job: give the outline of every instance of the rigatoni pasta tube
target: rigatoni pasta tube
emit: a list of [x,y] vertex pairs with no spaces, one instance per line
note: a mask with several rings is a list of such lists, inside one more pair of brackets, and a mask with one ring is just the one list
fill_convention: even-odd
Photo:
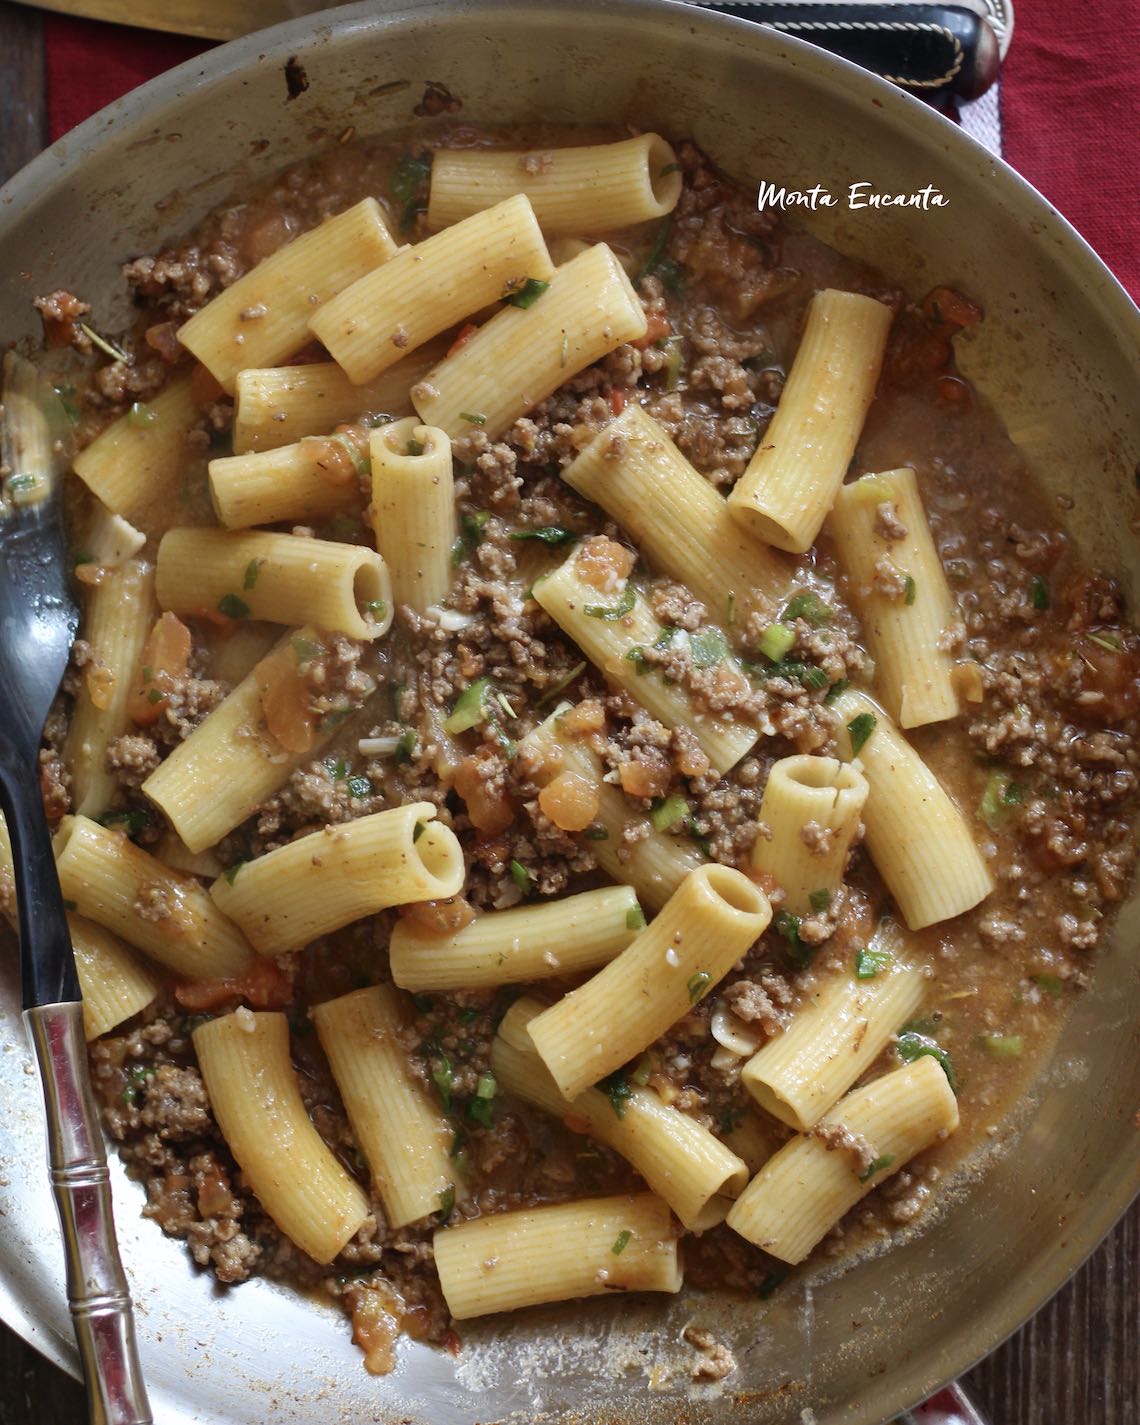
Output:
[[666,216],[677,205],[683,180],[673,149],[660,135],[648,133],[614,143],[521,152],[492,149],[438,149],[433,156],[427,220],[432,229],[444,228],[519,192],[526,195],[543,230],[548,233],[601,233]]
[[372,986],[314,1006],[311,1013],[356,1139],[368,1162],[374,1186],[382,1201],[389,1226],[398,1228],[439,1210],[447,1189],[456,1187],[456,1170],[450,1154],[454,1130],[409,1071],[407,1054],[400,1035],[409,1021],[401,994],[390,986]]
[[809,306],[805,328],[776,411],[748,467],[728,498],[729,511],[752,535],[783,549],[801,553],[811,547],[839,491],[875,391],[893,313],[890,308],[868,296],[828,289],[816,293]]
[[308,323],[316,308],[392,257],[396,250],[376,199],[369,197],[281,247],[212,300],[178,329],[178,340],[205,365],[228,393],[233,393],[237,373],[244,368],[274,366],[303,346],[308,339]]
[[67,921],[83,999],[83,1016],[85,1035],[88,1040],[96,1039],[142,1011],[156,998],[160,987],[156,978],[130,951],[120,938],[94,922],[69,912]]
[[597,244],[553,272],[547,289],[526,309],[510,305],[487,322],[453,354],[437,365],[412,392],[413,403],[425,423],[445,429],[453,440],[477,427],[493,440],[570,378],[623,343],[644,336],[648,326],[641,303],[620,263],[606,244]]
[[452,575],[452,549],[457,536],[451,442],[444,430],[422,425],[416,417],[410,417],[376,429],[371,436],[372,516],[377,548],[387,561],[395,600],[422,613],[429,605],[441,603],[449,591]]
[[107,508],[150,534],[168,526],[171,512],[180,508],[179,495],[187,452],[186,437],[201,415],[191,393],[190,376],[176,377],[147,402],[142,415],[133,411],[115,420],[75,457],[73,470]]
[[[790,1265],[802,1261],[833,1225],[886,1177],[902,1168],[915,1155],[958,1127],[958,1105],[943,1070],[932,1057],[924,1057],[877,1079],[841,1100],[811,1133],[793,1138],[764,1166],[732,1206],[727,1218],[728,1226],[765,1251]],[[835,1125],[866,1145],[873,1158],[863,1171],[854,1155],[842,1146],[830,1147],[819,1131]]]
[[770,769],[759,817],[763,829],[756,839],[751,856],[753,869],[771,874],[785,892],[784,907],[798,916],[826,906],[842,881],[849,849],[858,829],[869,786],[860,771],[833,758],[809,755],[796,755],[778,760]]
[[220,910],[240,926],[258,953],[275,956],[297,948],[320,936],[390,906],[457,895],[464,883],[464,854],[452,830],[434,821],[438,811],[432,803],[418,802],[370,815],[309,834],[243,865],[236,875],[215,880],[210,892]]
[[117,934],[129,944],[188,979],[238,977],[251,964],[251,952],[238,927],[225,917],[193,876],[170,869],[119,832],[109,830],[85,817],[76,816],[63,819],[55,838],[57,868],[63,897],[74,902],[77,913]]
[[[722,774],[743,758],[758,739],[759,728],[725,714],[703,711],[681,684],[666,681],[660,670],[645,666],[641,656],[662,638],[663,629],[631,582],[614,577],[612,589],[603,593],[583,576],[584,563],[598,548],[612,543],[599,538],[591,540],[533,588],[533,597],[611,683],[627,693],[669,728],[687,728],[717,771]],[[748,690],[747,678],[726,652],[719,659],[719,678]]]
[[221,531],[212,529],[180,528],[167,531],[158,548],[155,592],[161,608],[187,615],[218,610],[236,619],[251,618],[293,625],[309,622],[323,630],[344,633],[353,638],[371,640],[387,632],[393,617],[393,592],[384,558],[368,547],[286,533]]
[[875,661],[875,686],[889,712],[904,729],[957,717],[959,704],[952,680],[954,661],[943,642],[959,613],[928,525],[914,469],[902,468],[865,476],[841,487],[829,520],[836,552],[847,581],[847,592],[859,616]]
[[433,1252],[443,1294],[452,1317],[459,1320],[546,1303],[622,1291],[680,1291],[682,1280],[677,1233],[666,1203],[649,1193],[583,1200],[500,1213],[438,1229],[433,1238]]
[[571,1099],[639,1053],[682,1017],[726,974],[767,927],[772,913],[765,895],[740,872],[720,865],[705,865],[690,873],[652,922],[616,959],[529,1024],[534,1045],[565,1098]]
[[356,421],[365,414],[393,419],[411,413],[410,389],[443,353],[425,347],[398,362],[372,382],[361,385],[353,384],[337,363],[331,361],[289,366],[246,369],[238,373],[235,385],[235,405],[232,437],[234,454],[268,450],[298,441],[304,437],[328,434],[339,424]]
[[863,813],[866,849],[910,928],[917,929],[957,916],[981,902],[995,886],[968,824],[940,783],[883,710],[866,695],[852,688],[831,702],[840,724],[836,739],[839,755],[846,760],[856,757],[870,789]]
[[222,457],[209,462],[209,481],[212,503],[219,523],[229,529],[291,521],[310,522],[363,509],[364,500],[357,478],[343,480],[338,463],[334,466],[328,460],[325,440],[305,438],[294,444],[260,452]]
[[740,1192],[749,1177],[746,1164],[692,1117],[665,1103],[652,1089],[635,1086],[621,1103],[620,1116],[607,1094],[588,1088],[567,1104],[534,1048],[527,1027],[545,1008],[537,999],[516,1000],[502,1021],[492,1047],[491,1066],[499,1088],[561,1119],[565,1118],[623,1156],[645,1180],[650,1189],[664,1199],[686,1228],[700,1232],[723,1220],[732,1199]]
[[615,420],[601,430],[561,475],[581,495],[599,505],[629,533],[651,566],[684,584],[705,604],[712,619],[725,625],[730,637],[744,628],[748,612],[780,597],[790,582],[792,567],[787,558],[743,529],[730,515],[726,499],[687,460],[660,425],[634,401]]
[[310,328],[355,384],[367,382],[436,335],[523,286],[528,279],[546,281],[554,270],[529,201],[517,194],[424,241],[405,247],[389,262],[355,282],[311,316]]
[[330,1263],[361,1226],[370,1211],[367,1196],[336,1159],[307,1116],[290,1058],[287,1018],[282,1013],[253,1013],[245,1008],[200,1024],[193,1032],[193,1043],[213,1113],[225,1141],[263,1209],[294,1244],[319,1263]]
[[519,753],[529,765],[530,774],[541,787],[562,772],[573,771],[598,790],[598,813],[586,834],[598,864],[606,874],[633,887],[641,904],[659,911],[688,874],[706,862],[693,839],[651,829],[648,835],[627,843],[621,834],[636,814],[622,792],[602,779],[605,771],[598,756],[584,739],[562,727],[572,709],[571,703],[562,703],[519,743]]
[[179,743],[142,784],[142,792],[161,809],[189,850],[196,853],[214,845],[282,787],[296,769],[316,756],[335,730],[332,725],[315,727],[311,742],[300,751],[289,751],[267,727],[262,700],[268,689],[268,672],[280,658],[300,659],[299,648],[320,647],[318,632],[307,625],[284,635],[275,646],[183,742]]
[[65,745],[64,759],[72,775],[72,805],[80,815],[95,816],[106,810],[119,787],[116,778],[106,768],[108,744],[132,728],[127,707],[142,651],[157,614],[154,597],[154,568],[149,563],[132,558],[117,568],[103,570],[101,579],[86,595],[83,634],[91,653],[84,666]]
[[582,973],[609,962],[634,939],[644,921],[634,890],[627,885],[587,891],[564,898],[480,915],[460,930],[445,935],[433,934],[409,920],[400,920],[392,931],[389,946],[391,974],[397,984],[412,991],[435,991],[464,988],[482,988]]
[[897,927],[875,936],[869,949],[877,957],[889,957],[870,978],[858,979],[855,961],[837,973],[821,976],[796,1010],[789,1027],[772,1038],[748,1061],[742,1072],[742,1082],[761,1108],[797,1130],[807,1130],[827,1112],[872,1064],[898,1030],[917,1010],[924,992],[921,972],[899,959],[895,951],[904,948]]

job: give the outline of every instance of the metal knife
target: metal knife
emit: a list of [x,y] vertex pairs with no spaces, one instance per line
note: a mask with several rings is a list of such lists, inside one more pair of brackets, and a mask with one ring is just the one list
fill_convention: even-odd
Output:
[[[946,3],[914,3],[908,0],[809,0],[689,0],[697,4],[755,22],[816,44],[922,96],[936,101],[948,97],[974,99],[994,83],[1014,25],[1011,0],[950,0]],[[238,6],[231,0],[22,0],[61,13],[211,39],[232,39],[290,18],[331,8],[339,0],[245,0]]]

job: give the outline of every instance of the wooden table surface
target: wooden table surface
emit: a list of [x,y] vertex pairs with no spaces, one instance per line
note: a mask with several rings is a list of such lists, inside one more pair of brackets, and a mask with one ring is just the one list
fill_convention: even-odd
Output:
[[[967,1385],[994,1425],[1140,1425],[1140,1206],[1138,1202],[1087,1264],[1038,1316],[967,1376]],[[0,184],[44,147],[48,138],[44,94],[42,21],[38,12],[0,0]],[[86,1415],[82,1388],[0,1324],[0,1425],[80,1425]]]

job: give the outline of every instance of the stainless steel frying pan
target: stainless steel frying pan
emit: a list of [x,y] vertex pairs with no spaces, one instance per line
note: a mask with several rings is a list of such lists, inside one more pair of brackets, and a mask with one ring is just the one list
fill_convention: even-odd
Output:
[[[649,0],[556,0],[540,5],[464,0],[454,3],[360,5],[249,37],[192,61],[104,111],[56,145],[0,193],[0,341],[36,333],[31,296],[63,284],[91,299],[102,326],[124,316],[118,264],[192,224],[213,204],[353,126],[361,133],[407,124],[428,80],[445,84],[473,121],[635,122],[693,136],[741,179],[843,189],[857,179],[885,192],[911,192],[933,182],[950,200],[946,209],[824,210],[810,220],[827,241],[878,264],[917,292],[945,279],[983,301],[988,320],[963,343],[962,363],[1020,438],[1050,491],[1072,501],[1072,532],[1140,596],[1134,533],[1140,417],[1135,378],[1140,316],[1082,240],[1024,182],[919,103],[820,52],[721,16]],[[891,1253],[844,1273],[827,1269],[759,1303],[686,1296],[664,1305],[609,1301],[491,1321],[467,1330],[459,1359],[404,1342],[398,1373],[381,1381],[365,1376],[341,1318],[263,1282],[221,1295],[139,1214],[141,1191],[116,1177],[118,1217],[157,1417],[169,1425],[408,1420],[443,1425],[509,1419],[792,1422],[796,1425],[874,1425],[967,1367],[1026,1319],[1088,1254],[1140,1186],[1140,974],[1136,954],[1140,901],[1132,899],[1036,1093],[1015,1122],[999,1125],[985,1175],[962,1184],[935,1224]],[[42,1182],[41,1118],[19,1023],[12,965],[0,969],[0,1313],[59,1361],[71,1352],[55,1225]],[[690,1319],[710,1326],[734,1346],[741,1368],[719,1388],[690,1385],[677,1338]],[[309,86],[291,99],[284,66],[292,56],[304,70]]]

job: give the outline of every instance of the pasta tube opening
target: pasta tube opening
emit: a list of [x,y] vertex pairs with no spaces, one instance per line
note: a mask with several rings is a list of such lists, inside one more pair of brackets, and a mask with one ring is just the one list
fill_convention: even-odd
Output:
[[757,887],[730,867],[718,865],[712,865],[705,868],[704,882],[707,889],[731,911],[747,917],[767,914],[769,908],[766,898]]
[[457,893],[456,883],[461,887],[465,869],[462,849],[453,832],[436,821],[425,827],[413,843],[410,855],[417,860],[424,876],[435,882],[430,899],[446,898]]

